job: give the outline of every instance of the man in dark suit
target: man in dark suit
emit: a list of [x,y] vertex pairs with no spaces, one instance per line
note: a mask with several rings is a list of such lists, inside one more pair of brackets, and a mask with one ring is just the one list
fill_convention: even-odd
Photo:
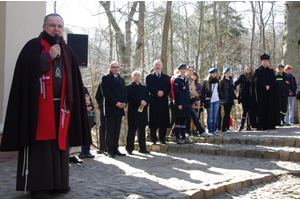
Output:
[[146,83],[151,96],[150,105],[150,113],[149,126],[151,130],[150,133],[150,138],[154,145],[157,141],[156,131],[159,127],[159,139],[162,144],[166,144],[165,139],[166,133],[166,129],[170,127],[169,109],[168,102],[168,95],[171,89],[170,79],[168,75],[161,72],[162,66],[163,68],[161,61],[155,60],[153,68],[155,73],[149,74],[146,78]]
[[139,150],[140,153],[151,153],[146,150],[145,133],[145,128],[148,123],[148,119],[147,108],[150,98],[147,87],[140,83],[141,73],[138,71],[134,71],[132,74],[132,78],[133,82],[126,86],[126,93],[128,101],[128,133],[126,141],[126,148],[127,152],[131,155],[134,148],[134,144],[135,132],[137,131],[138,134]]
[[115,154],[121,156],[126,156],[118,150],[119,145],[118,144],[122,118],[125,114],[123,109],[127,103],[125,87],[125,82],[123,78],[119,75],[120,67],[118,62],[113,61],[110,66],[110,70],[108,75],[102,77],[102,86],[103,94],[105,98],[105,113],[107,129],[106,130],[106,143],[108,150],[108,156],[114,159]]

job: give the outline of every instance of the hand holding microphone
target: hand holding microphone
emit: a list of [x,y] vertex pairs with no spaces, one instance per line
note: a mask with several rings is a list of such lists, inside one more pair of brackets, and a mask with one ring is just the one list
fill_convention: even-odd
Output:
[[53,59],[58,58],[60,57],[61,53],[61,49],[59,43],[60,39],[61,38],[57,35],[54,36],[55,41],[55,45],[51,46],[49,51],[53,57]]

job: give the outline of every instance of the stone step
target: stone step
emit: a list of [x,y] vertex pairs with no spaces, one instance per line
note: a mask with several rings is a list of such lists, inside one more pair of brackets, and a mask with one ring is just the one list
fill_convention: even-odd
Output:
[[[221,136],[209,137],[198,137],[190,136],[189,139],[194,143],[206,143],[227,144],[236,144],[251,145],[272,146],[280,146],[285,147],[283,146],[294,147],[300,147],[300,139],[296,138],[283,138],[277,137],[270,138],[253,136],[238,136],[226,134],[226,135]],[[176,142],[176,137],[174,136],[169,136],[168,138],[167,136],[167,141],[174,142]]]
[[[285,161],[300,161],[300,147],[283,147],[273,146],[253,145],[235,144],[229,143],[231,144],[219,143],[204,143],[182,144],[180,145],[176,143],[172,142],[168,142],[167,145],[159,144],[154,145],[150,142],[147,142],[147,150],[151,151],[164,152],[174,152],[187,153],[187,152],[200,154],[201,153],[211,155],[216,155],[238,157],[252,158],[269,159],[273,159]],[[135,147],[137,151],[138,145],[136,142]]]

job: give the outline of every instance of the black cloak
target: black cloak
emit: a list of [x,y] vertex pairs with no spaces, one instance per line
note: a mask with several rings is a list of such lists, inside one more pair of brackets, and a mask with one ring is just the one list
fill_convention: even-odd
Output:
[[[250,121],[252,127],[260,129],[274,129],[276,125],[279,125],[279,110],[278,103],[277,88],[275,76],[274,71],[267,67],[260,66],[259,68],[255,70],[251,77],[251,87],[250,91],[251,95]],[[266,85],[270,85],[270,89],[268,92],[266,89]]]

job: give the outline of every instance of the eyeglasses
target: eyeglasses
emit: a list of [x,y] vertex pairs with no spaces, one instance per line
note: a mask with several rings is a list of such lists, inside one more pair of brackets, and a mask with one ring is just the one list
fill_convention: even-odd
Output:
[[119,68],[119,66],[111,66],[111,68]]
[[45,24],[43,25],[48,25],[50,27],[55,29],[57,27],[59,29],[63,29],[63,25],[57,25],[53,23],[49,24]]

